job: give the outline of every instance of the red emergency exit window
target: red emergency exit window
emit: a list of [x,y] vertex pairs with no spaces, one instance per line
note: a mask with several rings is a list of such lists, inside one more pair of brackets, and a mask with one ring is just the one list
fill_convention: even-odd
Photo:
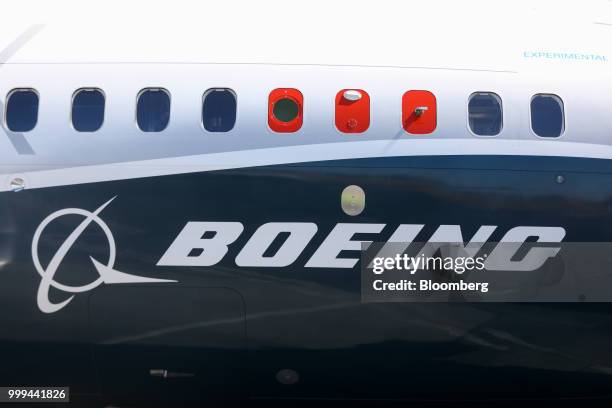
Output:
[[344,89],[337,93],[335,101],[335,124],[338,130],[344,133],[362,133],[368,129],[370,122],[370,99],[368,93],[360,89]]
[[268,124],[271,129],[276,132],[290,133],[298,131],[301,127],[303,122],[303,95],[299,90],[291,88],[279,88],[274,90],[269,94],[268,113]]
[[405,131],[411,134],[427,134],[431,133],[435,130],[437,123],[436,98],[431,92],[422,90],[412,90],[405,93],[402,98],[402,123]]

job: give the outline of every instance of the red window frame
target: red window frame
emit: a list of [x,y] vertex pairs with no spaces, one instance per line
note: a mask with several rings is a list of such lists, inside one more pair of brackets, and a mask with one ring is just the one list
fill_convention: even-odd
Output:
[[[294,88],[277,88],[270,92],[268,103],[268,125],[272,131],[282,133],[292,133],[297,131],[302,127],[303,121],[303,96],[301,92]],[[276,118],[273,111],[275,103],[283,99],[292,99],[298,106],[298,113],[295,119],[288,122],[282,121]]]
[[[340,132],[347,133],[363,133],[369,128],[370,122],[370,98],[368,93],[361,89],[353,89],[349,88],[340,90],[336,95],[335,102],[335,126]],[[360,93],[361,97],[357,100],[349,100],[343,95],[347,91],[355,91]]]

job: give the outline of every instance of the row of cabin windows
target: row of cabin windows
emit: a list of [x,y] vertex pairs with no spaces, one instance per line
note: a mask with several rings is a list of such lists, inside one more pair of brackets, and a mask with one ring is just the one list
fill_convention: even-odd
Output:
[[[468,120],[470,129],[474,134],[482,136],[494,136],[500,133],[503,127],[502,100],[497,94],[489,92],[476,92],[470,96],[468,104]],[[203,95],[202,112],[202,124],[208,132],[228,132],[235,126],[237,108],[236,95],[231,89],[210,89]],[[145,132],[160,132],[166,128],[170,119],[170,94],[163,88],[146,88],[137,95],[136,119],[139,129]],[[535,134],[542,137],[559,137],[564,131],[564,109],[562,100],[554,94],[536,94],[530,101],[531,125]],[[293,132],[301,127],[303,100],[300,92],[293,89],[278,89],[272,92],[269,104],[269,123],[272,130],[280,132]],[[104,120],[105,96],[101,89],[78,89],[73,96],[71,111],[71,118],[74,129],[80,132],[93,132],[101,128]],[[34,89],[16,89],[9,93],[6,109],[5,121],[9,130],[16,132],[29,132],[36,126],[38,113],[39,95]],[[337,98],[337,106],[336,125],[339,130],[349,133],[360,133],[369,127],[369,95],[367,99],[367,111],[355,105],[355,119],[351,117],[351,106],[356,100],[363,104],[365,91],[345,90]],[[417,121],[426,115],[435,115],[435,106],[418,106],[409,116],[407,120]],[[338,124],[338,112],[342,109],[348,113],[349,120],[344,128],[344,122]],[[435,116],[433,116],[433,128],[421,133],[431,133],[435,128]],[[426,91],[416,91],[430,94],[435,105],[435,97]]]

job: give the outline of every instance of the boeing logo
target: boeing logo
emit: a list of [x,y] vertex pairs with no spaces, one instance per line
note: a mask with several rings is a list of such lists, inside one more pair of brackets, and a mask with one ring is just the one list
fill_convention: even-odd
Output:
[[[92,212],[77,208],[70,208],[56,211],[43,220],[36,230],[32,242],[32,254],[34,265],[41,278],[37,296],[38,308],[45,313],[53,313],[63,308],[74,298],[74,294],[92,290],[103,284],[178,282],[174,280],[150,278],[125,273],[114,269],[116,254],[115,240],[108,226],[98,215],[114,200],[114,197]],[[188,221],[158,261],[156,266],[171,267],[211,267],[221,262],[244,231],[244,225],[239,222],[215,221]],[[288,267],[296,262],[319,231],[318,224],[310,222],[270,222],[260,226],[242,247],[233,261],[239,267],[256,267],[277,268]],[[538,243],[560,243],[567,233],[563,227],[535,226],[518,226],[507,230],[488,256],[485,266],[488,270],[532,271],[542,266],[547,259],[555,257],[560,250],[560,246],[532,248],[517,261],[514,256],[524,243],[535,237]],[[359,261],[359,257],[341,256],[344,251],[361,251],[372,242],[355,239],[356,235],[366,234],[374,236],[382,233],[388,224],[376,223],[337,223],[304,264],[304,268],[353,269]],[[86,285],[72,286],[55,281],[55,275],[65,256],[76,241],[92,222],[102,230],[108,242],[109,254],[107,261],[102,263],[90,256],[91,263],[98,274],[98,278]],[[427,248],[430,252],[451,242],[471,256],[475,256],[492,237],[498,226],[492,225],[482,225],[468,241],[464,238],[461,225],[440,225],[427,240]],[[68,236],[44,268],[39,258],[39,241],[47,226],[55,220],[66,215],[78,215],[85,218]],[[393,250],[398,251],[398,243],[405,251],[424,229],[425,224],[399,224],[385,241],[393,245]],[[73,294],[67,299],[59,303],[52,303],[49,298],[50,287]],[[281,235],[286,237],[272,255],[267,254]],[[379,256],[383,256],[387,248],[383,247]]]
[[[318,232],[318,225],[310,222],[270,222],[260,226],[253,234],[235,257],[234,262],[238,267],[264,267],[273,268],[288,267],[297,261]],[[244,225],[239,222],[200,222],[190,221],[184,227],[158,262],[157,266],[212,266],[222,261],[244,230]],[[485,264],[488,270],[534,271],[559,252],[560,246],[541,248],[531,248],[519,261],[513,258],[523,244],[534,237],[538,243],[560,243],[567,232],[561,227],[531,226],[517,226],[507,231],[489,255]],[[388,224],[374,223],[337,223],[303,266],[307,268],[350,269],[357,265],[359,257],[340,256],[345,251],[361,251],[372,242],[356,239],[356,235],[367,234],[375,238]],[[499,226],[485,224],[479,228],[467,244],[460,225],[440,225],[427,241],[426,249],[432,253],[438,248],[451,244],[465,251],[470,256],[475,256],[491,238]],[[403,252],[414,242],[424,228],[425,224],[400,224],[386,241],[393,247],[392,251]],[[286,237],[273,255],[267,255],[282,234]]]
[[[177,282],[172,280],[150,278],[124,273],[113,269],[116,257],[116,247],[113,235],[107,224],[98,215],[116,198],[114,197],[92,212],[83,209],[75,208],[62,209],[51,214],[43,220],[36,230],[32,242],[32,257],[35,268],[42,278],[37,293],[37,303],[40,310],[45,313],[54,313],[66,306],[74,298],[75,294],[90,291],[103,284]],[[109,247],[109,255],[105,264],[102,263],[90,256],[91,263],[100,277],[89,284],[79,286],[72,286],[60,283],[53,279],[65,256],[84,231],[93,221],[105,234]],[[84,217],[83,221],[71,232],[55,253],[46,267],[43,267],[39,258],[39,242],[46,227],[55,220],[66,215],[78,215]],[[49,298],[50,287],[73,294],[67,299],[58,303],[52,303]]]

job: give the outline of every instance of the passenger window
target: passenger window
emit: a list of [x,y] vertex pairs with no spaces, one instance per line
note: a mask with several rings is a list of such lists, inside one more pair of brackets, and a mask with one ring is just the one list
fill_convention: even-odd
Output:
[[290,122],[294,120],[298,117],[299,111],[299,107],[298,103],[294,100],[289,98],[282,98],[277,101],[274,105],[273,110],[273,116],[281,122],[286,123]]
[[202,115],[203,127],[210,132],[225,132],[229,131],[234,127],[236,119],[236,110],[237,106],[235,93],[232,90],[223,88],[217,88],[206,91],[203,98]]
[[478,92],[471,95],[469,99],[468,109],[469,113],[469,125],[472,132],[477,135],[486,136],[493,136],[499,134],[502,128],[502,106],[500,97],[497,94],[485,92]]
[[137,103],[137,123],[139,128],[145,132],[159,132],[164,130],[168,126],[170,115],[170,95],[165,89],[155,88],[149,88],[141,91],[138,96]]
[[558,96],[550,94],[536,94],[531,101],[531,126],[535,134],[541,137],[559,137],[564,131],[564,109],[562,100]]
[[278,88],[269,93],[268,110],[268,124],[271,130],[275,132],[289,133],[298,131],[301,127],[303,122],[303,110],[304,102],[302,93],[298,90],[293,88]]
[[36,126],[38,113],[39,99],[38,93],[32,89],[17,89],[9,92],[5,115],[6,124],[9,130],[15,132],[27,132],[32,130]]
[[101,127],[104,120],[105,104],[105,97],[101,90],[97,89],[80,89],[75,92],[72,103],[72,112],[71,116],[74,129],[80,132],[92,132],[96,131]]

